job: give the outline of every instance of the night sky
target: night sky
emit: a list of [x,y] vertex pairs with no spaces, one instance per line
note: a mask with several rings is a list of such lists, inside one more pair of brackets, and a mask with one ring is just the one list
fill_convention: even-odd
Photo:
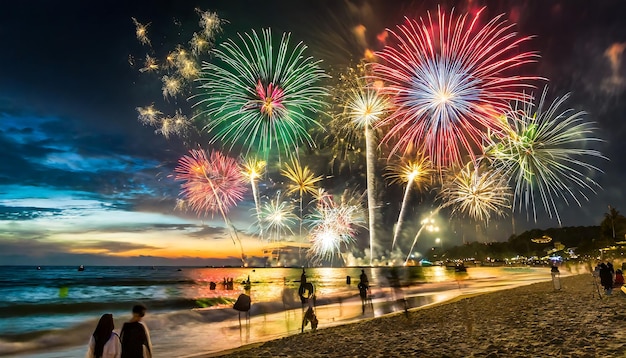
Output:
[[[216,11],[226,21],[217,44],[239,31],[269,27],[276,31],[291,31],[294,39],[309,44],[310,55],[324,60],[322,67],[341,66],[360,56],[365,47],[377,50],[376,35],[410,17],[425,16],[427,10],[436,11],[437,1],[207,1],[203,2],[125,1],[7,1],[0,12],[0,123],[0,264],[48,265],[55,264],[207,265],[238,264],[238,250],[224,230],[221,218],[201,217],[175,209],[180,184],[170,178],[177,159],[186,153],[190,145],[175,137],[167,139],[137,121],[136,107],[154,103],[164,109],[190,109],[189,103],[164,102],[159,79],[139,72],[137,64],[147,52],[136,39],[132,17],[147,25],[153,48],[172,49],[198,27],[196,9]],[[568,106],[588,112],[587,119],[597,123],[597,136],[605,140],[598,147],[608,159],[593,162],[604,171],[591,177],[603,187],[597,193],[585,192],[590,200],[559,205],[563,226],[598,225],[610,205],[626,213],[626,199],[623,184],[626,173],[624,130],[626,74],[623,53],[626,46],[626,1],[530,1],[441,2],[444,8],[461,12],[487,6],[487,19],[502,13],[517,25],[519,34],[536,36],[522,49],[538,51],[542,58],[528,69],[547,79],[551,97],[572,92]],[[231,220],[241,232],[248,255],[260,255],[261,243],[248,234],[253,204],[250,196],[231,212]],[[440,216],[443,241],[450,245],[473,240],[474,226]],[[558,221],[540,212],[536,223],[524,213],[515,215],[515,231],[559,226]],[[505,240],[513,233],[511,217],[492,222],[482,230],[492,240]],[[413,221],[433,207],[426,199],[414,198]],[[398,214],[395,193],[384,200],[389,219]],[[333,178],[326,183],[331,189],[359,177],[353,173],[353,178]],[[349,30],[360,24],[367,29],[361,42]],[[367,234],[360,235],[358,248],[366,248]],[[426,238],[417,245],[420,250],[430,246]]]

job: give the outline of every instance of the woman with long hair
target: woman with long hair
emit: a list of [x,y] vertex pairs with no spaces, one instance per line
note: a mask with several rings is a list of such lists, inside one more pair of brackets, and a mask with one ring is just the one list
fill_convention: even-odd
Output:
[[114,323],[112,314],[103,314],[100,319],[90,339],[87,352],[84,358],[121,358],[121,342],[117,333],[113,331],[114,327]]

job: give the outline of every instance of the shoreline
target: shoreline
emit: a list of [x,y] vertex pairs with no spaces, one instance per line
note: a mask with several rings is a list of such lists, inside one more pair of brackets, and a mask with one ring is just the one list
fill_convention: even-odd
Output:
[[617,288],[609,297],[602,292],[600,299],[592,276],[587,273],[561,278],[561,290],[555,290],[551,280],[487,293],[472,293],[456,297],[449,300],[409,310],[407,318],[402,312],[338,326],[322,327],[313,333],[308,326],[303,333],[260,343],[255,343],[219,352],[189,356],[198,358],[223,357],[321,356],[328,357],[363,356],[432,356],[465,357],[469,356],[500,357],[554,356],[575,357],[620,356],[626,349],[626,334],[619,331],[626,320],[626,296]]

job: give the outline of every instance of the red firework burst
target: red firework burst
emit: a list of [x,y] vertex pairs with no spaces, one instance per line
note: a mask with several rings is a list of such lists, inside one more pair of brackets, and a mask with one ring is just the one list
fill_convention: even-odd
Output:
[[238,163],[236,160],[217,151],[208,152],[204,150],[190,150],[189,154],[180,158],[178,164],[174,170],[176,174],[175,180],[183,181],[181,193],[187,200],[189,205],[198,215],[219,212],[225,217],[230,208],[243,199],[243,195],[246,191],[246,185]]
[[503,124],[499,118],[507,109],[511,100],[523,100],[523,90],[531,86],[526,81],[538,78],[515,74],[519,67],[527,63],[536,61],[538,55],[533,52],[520,52],[518,46],[531,37],[518,37],[513,30],[514,25],[504,20],[502,15],[496,17],[483,26],[477,24],[484,7],[475,16],[459,15],[451,12],[449,17],[439,9],[437,18],[432,19],[429,12],[427,19],[407,20],[395,30],[389,30],[391,44],[376,54],[381,61],[373,64],[373,77],[384,82],[383,92],[390,95],[395,110],[390,116],[378,123],[376,127],[390,127],[382,142],[395,141],[391,152],[408,152],[415,149],[423,151],[440,170],[451,165],[464,163],[463,156],[467,154],[473,157],[485,138],[487,130],[499,132]]

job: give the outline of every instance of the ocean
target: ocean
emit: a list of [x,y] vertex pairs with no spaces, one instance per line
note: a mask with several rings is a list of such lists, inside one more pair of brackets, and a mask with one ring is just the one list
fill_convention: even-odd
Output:
[[[201,267],[87,267],[79,272],[75,266],[0,266],[0,356],[43,358],[84,356],[86,345],[101,315],[108,312],[114,314],[116,330],[129,319],[132,306],[140,302],[149,308],[145,320],[151,333],[156,357],[187,357],[219,351],[301,332],[302,306],[297,294],[302,268],[223,268]],[[455,272],[452,267],[391,267],[364,268],[372,287],[373,306],[363,313],[357,287],[361,268],[306,268],[307,280],[315,285],[315,304],[320,328],[378,316],[405,309],[397,301],[402,297],[411,308],[443,301],[460,295],[495,290],[550,279],[550,268],[511,267],[471,267],[464,273]],[[233,309],[233,302],[245,291],[251,298],[250,319]],[[397,277],[400,287],[390,288],[391,277]],[[243,282],[249,279],[251,284],[247,292]]]

